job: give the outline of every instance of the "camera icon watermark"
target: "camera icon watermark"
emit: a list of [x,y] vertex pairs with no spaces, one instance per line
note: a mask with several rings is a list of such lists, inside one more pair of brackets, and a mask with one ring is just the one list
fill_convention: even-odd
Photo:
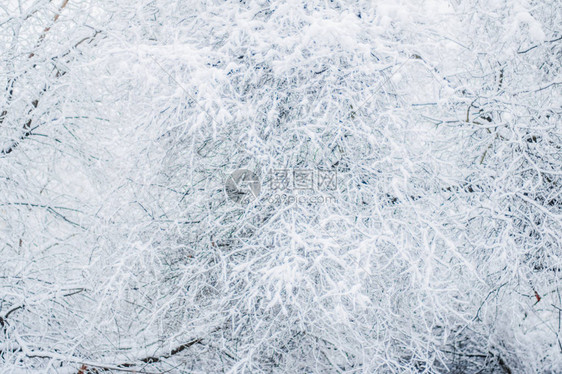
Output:
[[259,196],[261,189],[261,184],[258,176],[254,173],[246,169],[236,169],[227,179],[225,185],[225,190],[228,198],[232,201],[239,204],[246,205]]

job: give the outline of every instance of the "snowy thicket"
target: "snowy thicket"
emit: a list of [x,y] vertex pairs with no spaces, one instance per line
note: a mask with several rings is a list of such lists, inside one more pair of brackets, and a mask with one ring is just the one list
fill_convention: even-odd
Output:
[[[299,1],[8,0],[0,3],[0,369],[1,373],[195,372],[562,373],[562,92],[562,3],[556,0]],[[327,202],[289,202],[272,199],[271,171],[280,169],[330,170],[337,172],[337,189],[315,193],[330,197]],[[235,204],[225,193],[225,179],[241,167],[257,174],[263,185],[259,197],[247,204]]]

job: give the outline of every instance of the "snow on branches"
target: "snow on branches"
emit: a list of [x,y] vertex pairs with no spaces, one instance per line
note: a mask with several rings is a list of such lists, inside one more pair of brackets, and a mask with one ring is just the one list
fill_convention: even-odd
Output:
[[20,2],[10,0],[0,7],[0,63],[0,199],[0,362],[3,372],[95,373],[100,372],[380,372],[553,373],[562,371],[561,299],[562,243],[561,174],[562,154],[560,57],[561,51],[559,1],[377,1],[190,1],[109,0],[95,3],[79,0]]

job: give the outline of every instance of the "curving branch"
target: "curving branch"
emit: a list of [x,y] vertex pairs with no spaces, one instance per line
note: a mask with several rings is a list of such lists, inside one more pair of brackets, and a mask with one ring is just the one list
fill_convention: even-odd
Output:
[[[32,128],[33,121],[32,116],[39,104],[40,99],[47,91],[49,87],[44,87],[39,94],[37,98],[32,101],[31,107],[27,113],[27,118],[28,118],[22,126],[23,132],[12,144],[5,148],[0,150],[0,155],[7,155],[14,151],[22,141],[32,135],[32,131],[38,127],[39,125]],[[36,44],[36,49],[40,46],[46,37],[47,33],[51,30],[53,24],[57,22],[63,9],[68,5],[69,0],[64,0],[58,11],[54,17],[51,26],[45,27]],[[67,56],[74,49],[86,42],[91,42],[102,31],[96,30],[93,35],[82,39],[76,43],[66,52],[61,55],[54,58],[53,59]],[[16,78],[10,79],[6,90],[9,92],[8,99],[9,104],[13,96],[13,91]],[[4,109],[0,114],[0,125],[4,122],[8,114],[8,109]],[[59,78],[67,73],[57,69],[56,78]],[[34,57],[36,53],[32,52],[28,55],[30,59]]]

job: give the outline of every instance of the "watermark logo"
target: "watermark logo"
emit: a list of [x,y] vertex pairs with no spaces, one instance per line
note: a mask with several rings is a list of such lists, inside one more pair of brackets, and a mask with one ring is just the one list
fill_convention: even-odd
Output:
[[319,191],[335,191],[337,188],[337,173],[335,169],[275,169],[270,171],[269,186],[272,190],[279,191]]
[[233,202],[245,205],[257,198],[261,190],[261,184],[256,174],[246,169],[238,169],[231,174],[226,181],[225,186],[225,190],[228,198]]
[[256,174],[246,169],[239,169],[233,172],[226,181],[225,190],[228,197],[233,202],[245,205],[256,199],[264,187],[269,193],[264,197],[267,202],[274,204],[317,204],[335,201],[335,196],[329,196],[329,192],[337,190],[338,182],[338,176],[335,169],[300,169],[273,169],[268,172],[263,185]]

